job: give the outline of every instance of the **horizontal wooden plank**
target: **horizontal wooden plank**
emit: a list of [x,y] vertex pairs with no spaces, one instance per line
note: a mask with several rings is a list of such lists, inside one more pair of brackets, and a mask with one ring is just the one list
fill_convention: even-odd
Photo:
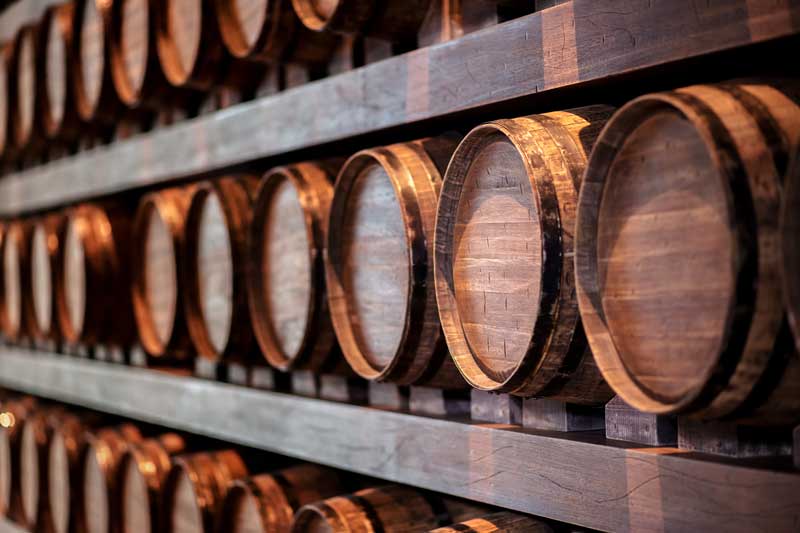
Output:
[[603,439],[595,433],[559,435],[494,425],[459,422],[249,389],[153,371],[4,347],[0,353],[0,384],[7,387],[223,439],[303,459],[597,529],[612,531],[795,531],[800,521],[800,473],[750,467],[741,462],[716,460],[671,449],[635,447]]
[[574,0],[449,42],[412,52],[154,132],[6,176],[0,183],[0,215],[10,215],[191,176],[235,165],[449,115],[527,96],[701,55],[796,34],[800,25],[800,1],[749,0],[698,2],[691,0]]

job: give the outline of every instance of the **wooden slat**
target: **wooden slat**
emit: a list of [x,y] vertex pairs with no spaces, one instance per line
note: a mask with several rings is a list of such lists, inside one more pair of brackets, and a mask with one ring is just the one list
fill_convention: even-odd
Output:
[[740,0],[705,2],[686,0],[575,0],[466,36],[458,40],[426,48],[161,130],[12,175],[0,180],[0,215],[8,215],[195,175],[225,167],[413,123],[679,60],[795,34],[800,26],[800,2],[796,0]]
[[430,489],[601,530],[616,531],[793,531],[800,522],[800,473],[756,468],[741,462],[725,462],[666,448],[643,448],[605,440],[593,432],[564,436],[487,424],[464,423],[243,388],[163,373],[5,347],[0,354],[0,384],[11,388],[227,440],[376,477]]

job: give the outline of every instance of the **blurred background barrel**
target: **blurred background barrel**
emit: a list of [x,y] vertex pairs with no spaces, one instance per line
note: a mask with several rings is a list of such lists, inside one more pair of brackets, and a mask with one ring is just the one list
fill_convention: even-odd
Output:
[[9,43],[0,44],[0,156],[6,160],[10,160],[13,154],[13,136],[11,118],[12,113],[11,106],[11,100],[12,96],[11,87],[12,80],[11,65],[11,52],[12,48]]
[[342,361],[336,342],[327,302],[323,256],[330,204],[333,192],[331,171],[318,163],[302,163],[270,170],[262,178],[255,200],[250,235],[250,259],[248,297],[253,328],[262,352],[271,365],[282,370],[302,369],[329,370]]
[[794,423],[800,416],[800,359],[790,345],[782,343],[785,315],[781,302],[779,251],[779,211],[782,182],[791,148],[800,136],[800,108],[791,96],[796,87],[785,92],[777,86],[754,81],[712,86],[696,86],[637,98],[618,111],[602,132],[589,162],[579,202],[576,244],[577,289],[582,319],[594,355],[606,380],[627,403],[640,410],[655,413],[689,412],[704,418],[732,418],[757,417],[756,423]]
[[397,42],[415,42],[418,31],[430,8],[431,0],[291,0],[298,15],[305,26],[316,31],[328,31],[349,34],[361,34]]
[[119,113],[121,106],[114,87],[111,72],[110,52],[108,42],[111,15],[110,11],[112,2],[101,0],[75,0],[76,4],[74,23],[76,53],[75,58],[76,63],[74,74],[75,102],[79,116],[86,122],[101,122],[105,124],[114,125],[119,119]]
[[167,533],[212,533],[216,531],[215,520],[231,482],[248,476],[248,470],[241,456],[234,450],[219,451],[180,456],[175,459],[164,489],[164,502],[165,528]]
[[351,531],[383,531],[387,533],[397,533],[415,531],[425,531],[457,522],[482,514],[480,507],[449,499],[408,487],[396,485],[388,485],[361,490],[349,495],[338,496],[303,506],[297,511],[292,531],[299,533],[326,531],[332,533],[347,533]]
[[140,443],[132,445],[119,462],[117,484],[119,501],[117,507],[119,511],[118,520],[113,526],[118,533],[154,533],[160,531],[161,506],[163,487],[171,466],[171,456],[186,451],[186,440],[176,433],[167,433],[156,438],[144,440]]
[[459,523],[433,530],[429,533],[551,533],[555,531],[543,520],[524,515],[506,511],[502,511],[464,521]]
[[190,357],[191,345],[183,304],[186,280],[183,262],[183,246],[186,217],[192,192],[189,187],[167,189],[147,194],[141,199],[134,223],[133,234],[134,241],[132,279],[132,297],[140,341],[145,350],[154,362],[185,361]]
[[433,239],[435,212],[443,172],[457,141],[456,137],[448,136],[360,151],[350,158],[341,170],[337,181],[330,211],[326,273],[330,309],[337,337],[346,359],[355,372],[368,379],[406,384],[426,384],[446,388],[465,387],[464,382],[447,352],[437,314],[433,280]]
[[31,397],[5,397],[0,400],[0,510],[14,520],[25,522],[26,514],[22,505],[22,483],[19,458],[23,422],[27,417],[32,415],[38,403]]
[[29,258],[27,245],[31,228],[25,221],[13,221],[6,225],[0,249],[2,253],[2,279],[0,299],[0,323],[4,334],[9,340],[17,341],[27,334],[30,300],[24,297],[30,282]]
[[59,229],[64,220],[58,212],[31,220],[31,228],[28,247],[30,275],[30,291],[26,296],[30,301],[30,316],[28,320],[30,333],[34,339],[55,341],[59,339],[55,300],[55,292],[56,274],[59,269],[57,261],[59,256]]
[[602,105],[492,122],[475,127],[461,142],[447,169],[438,210],[436,233],[436,287],[440,316],[451,355],[469,383],[478,389],[529,396],[547,396],[574,403],[603,404],[612,396],[594,362],[581,329],[577,301],[574,293],[573,240],[578,189],[588,153],[612,109]]
[[248,313],[246,278],[247,262],[247,234],[249,230],[252,200],[257,182],[256,177],[243,175],[223,178],[201,183],[193,190],[185,227],[186,295],[186,312],[189,331],[198,355],[214,360],[230,357],[246,358],[255,344]]
[[130,228],[132,216],[129,210],[121,204],[97,204],[82,204],[67,210],[62,231],[56,291],[60,330],[66,342],[88,344],[105,343],[122,347],[128,346],[133,340],[135,332],[130,292]]
[[78,533],[106,533],[111,531],[111,525],[116,518],[113,514],[112,496],[117,491],[116,474],[120,459],[129,448],[143,439],[138,428],[131,424],[124,424],[117,427],[101,429],[86,435],[79,461],[79,490],[75,525]]
[[232,533],[271,532],[291,531],[294,514],[300,506],[347,492],[346,485],[336,471],[306,463],[269,474],[262,474],[235,481],[229,489],[219,516],[220,527]]
[[790,325],[794,334],[796,349],[800,352],[800,146],[794,151],[785,182],[781,215],[782,265],[783,292],[787,305],[788,317]]
[[75,3],[68,3],[51,6],[44,12],[39,25],[39,42],[37,58],[37,67],[38,71],[37,86],[39,90],[37,94],[39,118],[45,135],[50,139],[70,140],[78,134],[79,120],[75,103],[74,83],[75,53],[73,43],[73,24],[75,13]]
[[37,28],[33,25],[26,25],[19,30],[14,41],[11,74],[13,82],[11,92],[12,96],[11,119],[13,126],[12,130],[15,144],[18,150],[23,151],[29,148],[35,139],[36,133],[35,129],[38,124],[36,102],[36,96],[39,90],[36,73],[37,51]]

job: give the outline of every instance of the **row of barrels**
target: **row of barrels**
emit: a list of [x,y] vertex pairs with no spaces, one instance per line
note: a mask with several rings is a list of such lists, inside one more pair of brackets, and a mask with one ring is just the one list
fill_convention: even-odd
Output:
[[269,469],[270,460],[255,451],[220,447],[210,449],[187,435],[144,430],[131,423],[113,424],[97,414],[73,412],[61,405],[39,404],[35,399],[7,397],[0,401],[0,508],[25,529],[45,533],[147,533],[163,531],[173,533],[246,533],[386,531],[390,533],[470,531],[493,532],[552,532],[545,521],[505,511],[493,512],[485,507],[399,485],[381,485],[311,463]]
[[341,34],[364,34],[394,41],[412,41],[430,8],[433,0],[398,1],[346,0],[320,2],[316,0],[258,0],[240,1],[216,0],[76,0],[48,8],[39,21],[20,28],[15,38],[0,49],[0,155],[13,158],[26,154],[36,154],[54,142],[72,142],[93,132],[99,134],[118,124],[127,113],[129,122],[146,124],[163,108],[196,108],[203,93],[225,86],[251,96],[263,79],[282,64],[302,65],[316,72],[328,65],[341,43]]
[[[27,255],[26,221],[7,224],[3,239],[5,332],[12,339],[26,319],[48,314],[46,288],[19,295],[29,278],[54,279],[57,323],[68,342],[127,342],[134,337],[129,316],[134,313],[141,342],[153,360],[184,359],[194,354],[215,360],[253,362],[259,351],[274,368],[325,373],[353,372],[370,380],[445,388],[465,387],[593,405],[606,403],[614,392],[639,410],[780,424],[797,422],[800,412],[800,359],[790,331],[798,319],[797,146],[800,118],[794,82],[740,81],[641,96],[618,110],[596,106],[493,121],[476,127],[465,136],[452,134],[363,150],[344,161],[309,162],[274,168],[261,177],[233,176],[150,193],[141,200],[135,219],[96,204],[69,209],[60,230],[42,238],[39,265],[13,262]],[[42,275],[47,257],[56,257],[51,276]]]

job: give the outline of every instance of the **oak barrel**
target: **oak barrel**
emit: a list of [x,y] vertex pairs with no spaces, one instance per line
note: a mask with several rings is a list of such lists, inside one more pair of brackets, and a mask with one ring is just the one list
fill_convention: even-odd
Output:
[[258,180],[252,176],[232,176],[201,183],[193,189],[185,227],[185,259],[186,271],[185,312],[191,338],[199,356],[215,360],[225,358],[246,358],[255,344],[248,312],[247,292],[247,237],[251,216],[252,199]]
[[703,418],[758,416],[758,423],[796,422],[800,414],[800,357],[776,340],[785,322],[781,301],[778,218],[782,182],[790,148],[800,135],[800,108],[788,91],[757,81],[693,87],[639,97],[620,109],[602,131],[588,164],[579,200],[576,245],[577,293],[584,327],[599,368],[612,388],[631,406],[650,413],[691,413]]
[[254,61],[260,61],[274,65],[281,62],[316,65],[322,64],[328,61],[336,48],[338,40],[333,34],[309,31],[299,20],[292,7],[291,0],[241,0],[233,2],[228,0],[215,0],[215,4],[220,33],[228,51],[233,57]]
[[167,189],[147,194],[141,200],[134,220],[133,233],[132,301],[141,344],[153,361],[183,361],[190,356],[191,346],[183,303],[186,277],[184,272],[183,257],[184,231],[191,193],[191,187]]
[[8,515],[13,519],[21,522],[25,522],[25,514],[22,507],[21,492],[22,494],[19,457],[21,430],[23,421],[32,414],[36,406],[35,399],[28,397],[19,398],[5,398],[0,401],[0,516]]
[[325,166],[315,163],[302,163],[269,170],[261,180],[254,203],[249,245],[251,264],[249,270],[248,299],[253,329],[262,352],[271,365],[283,371],[296,369],[329,370],[342,361],[337,345],[328,307],[323,259],[330,203],[333,195],[332,176]]
[[75,4],[71,2],[52,6],[45,10],[39,24],[39,35],[37,73],[37,94],[39,118],[45,135],[50,139],[70,139],[77,135],[80,122],[75,104],[74,79],[75,58],[73,24],[75,16]]
[[545,396],[580,404],[603,404],[612,396],[596,367],[581,328],[574,288],[573,247],[576,202],[582,173],[593,142],[613,109],[605,106],[591,106],[577,109],[490,122],[474,128],[461,142],[447,169],[437,213],[435,244],[435,272],[439,314],[451,355],[466,380],[475,388],[524,396]]
[[164,490],[165,529],[167,533],[215,533],[217,516],[231,483],[248,475],[248,470],[241,456],[234,450],[224,450],[176,457],[167,479]]
[[327,468],[311,464],[303,464],[268,474],[262,474],[235,481],[229,489],[220,513],[220,525],[226,527],[232,533],[248,533],[257,531],[282,532],[291,530],[294,514],[300,506],[347,492],[346,485],[337,472]]
[[123,204],[83,204],[67,210],[61,232],[56,289],[56,299],[59,327],[64,340],[70,343],[106,343],[120,347],[128,346],[133,340],[135,332],[130,292],[130,239],[131,213]]
[[462,522],[433,530],[429,533],[551,533],[555,530],[542,520],[520,514],[507,511],[501,511]]
[[119,120],[118,112],[121,108],[114,86],[111,71],[110,53],[108,39],[112,2],[103,0],[75,0],[75,16],[74,21],[75,45],[74,91],[75,103],[78,114],[84,121],[114,124]]
[[171,457],[186,450],[186,440],[176,433],[168,433],[155,438],[145,440],[130,447],[120,460],[118,468],[118,522],[114,529],[119,533],[152,533],[160,531],[161,507],[162,494],[165,481],[171,467]]
[[417,33],[431,6],[431,0],[291,0],[298,15],[305,26],[316,31],[329,31],[348,34],[360,34],[395,41],[406,41],[415,42]]
[[447,136],[364,150],[348,159],[338,176],[330,211],[326,267],[326,275],[330,309],[336,334],[345,357],[354,371],[367,379],[405,384],[425,384],[446,388],[459,388],[465,385],[447,352],[437,313],[433,280],[433,239],[436,204],[441,184],[441,175],[457,142],[455,137]]
[[168,80],[173,86],[204,91],[211,89],[221,74],[226,59],[226,55],[218,29],[214,13],[213,0],[162,0],[155,4],[157,51],[162,70]]
[[116,427],[103,428],[85,436],[83,445],[80,452],[78,477],[79,483],[75,521],[77,533],[108,533],[118,512],[114,500],[114,495],[118,489],[116,475],[119,462],[131,446],[142,441],[142,436],[138,428],[131,424],[124,424]]
[[11,76],[12,82],[11,92],[12,98],[11,112],[12,132],[16,148],[21,151],[27,149],[35,138],[38,121],[36,103],[36,96],[39,90],[36,76],[37,60],[37,27],[31,24],[21,27],[14,39]]
[[0,155],[3,159],[10,160],[14,156],[13,145],[13,135],[11,119],[12,112],[11,107],[11,102],[12,94],[11,89],[12,77],[11,68],[12,64],[11,59],[11,55],[12,47],[11,43],[0,44]]
[[427,531],[482,514],[476,507],[409,487],[396,485],[388,485],[361,490],[352,494],[337,496],[303,506],[297,511],[292,531],[296,533],[312,533],[324,531],[330,533],[348,533],[352,531],[383,531],[387,533],[401,533],[421,531]]
[[24,296],[30,300],[28,322],[30,334],[34,339],[45,340],[55,340],[59,339],[55,299],[55,292],[56,274],[58,270],[59,232],[63,219],[60,214],[56,213],[33,219],[30,223],[31,227],[27,253],[29,257],[30,279],[29,292]]
[[28,333],[28,319],[30,315],[28,308],[31,302],[25,297],[30,281],[29,257],[27,244],[29,240],[30,228],[26,221],[12,221],[6,225],[0,248],[2,255],[2,283],[0,283],[0,324],[5,337],[13,341],[18,341]]
[[795,338],[796,349],[800,352],[800,148],[796,148],[794,152],[786,178],[783,193],[783,200],[781,210],[781,243],[783,292],[786,301],[789,323]]

